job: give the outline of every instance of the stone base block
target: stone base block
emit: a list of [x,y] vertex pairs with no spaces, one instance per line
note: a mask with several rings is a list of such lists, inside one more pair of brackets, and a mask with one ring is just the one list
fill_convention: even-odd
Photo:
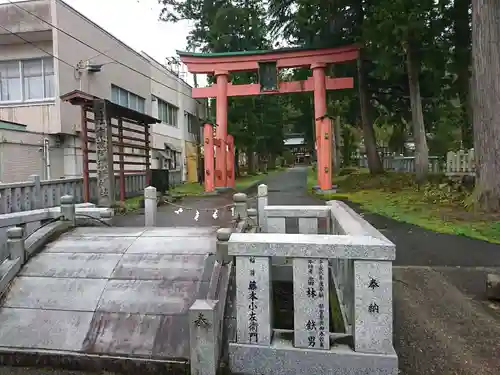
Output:
[[223,193],[221,192],[226,192],[232,190],[234,190],[230,187],[215,187],[215,191],[218,192]]
[[325,190],[319,190],[321,189],[316,190],[316,193],[322,195],[336,194],[337,193],[337,189],[335,188],[331,188],[333,189]]
[[205,196],[216,196],[220,193],[218,191],[214,191],[212,192],[204,192],[200,195]]
[[491,300],[496,300],[500,301],[500,275],[498,274],[488,274],[487,277],[487,284],[486,288],[487,294],[487,298]]
[[229,344],[229,367],[233,373],[253,375],[331,375],[398,375],[398,359],[396,353],[380,355],[355,352],[346,345],[340,345],[332,346],[330,350],[315,350],[294,348],[291,341],[276,333],[270,346],[262,346],[232,343]]

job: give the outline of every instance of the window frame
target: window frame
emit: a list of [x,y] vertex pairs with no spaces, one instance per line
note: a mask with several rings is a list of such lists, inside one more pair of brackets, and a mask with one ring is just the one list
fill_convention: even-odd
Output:
[[[188,134],[189,134],[196,137],[197,135],[197,133],[195,131],[196,129],[193,128],[195,125],[197,117],[189,112],[185,111],[185,115],[187,119],[186,121],[187,123],[187,128]],[[200,128],[198,125],[197,127],[198,132],[199,130],[200,132]]]
[[[132,110],[134,110],[140,113],[146,114],[146,99],[138,95],[115,84],[111,84],[111,101],[116,104]],[[122,105],[120,102],[120,93],[127,93],[127,105]],[[130,104],[131,102],[131,96],[136,100],[137,108],[132,108]],[[117,89],[117,102],[113,98],[113,89]],[[140,111],[141,107],[142,107],[144,111]]]
[[[23,59],[19,59],[1,60],[0,65],[4,64],[13,63],[17,63],[18,67],[19,76],[20,92],[21,100],[2,100],[0,92],[0,106],[5,105],[20,104],[39,103],[50,102],[54,102],[56,98],[56,81],[55,83],[56,76],[54,62],[54,58],[49,56],[45,56],[43,57],[39,57]],[[42,89],[44,97],[43,98],[25,99],[26,95],[26,92],[24,80],[25,76],[24,74],[23,63],[26,62],[32,62],[35,61],[40,61],[41,65]],[[46,80],[45,71],[46,73],[45,65],[48,60],[52,60],[52,74],[53,80],[54,92],[53,96],[49,97],[45,97],[46,93]]]
[[[157,101],[158,105],[157,104],[158,110],[158,117],[162,122],[162,123],[172,127],[179,128],[178,122],[179,122],[178,118],[179,108],[176,106],[160,98],[155,97]],[[161,106],[164,106],[166,110],[165,113],[165,119],[161,116],[162,110]],[[172,123],[169,121],[172,120]]]

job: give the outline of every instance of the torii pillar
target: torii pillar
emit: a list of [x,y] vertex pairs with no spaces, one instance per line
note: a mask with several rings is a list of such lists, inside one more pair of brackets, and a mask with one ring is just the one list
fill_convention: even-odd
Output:
[[215,157],[216,162],[215,181],[215,188],[224,188],[228,187],[227,182],[227,123],[228,101],[228,79],[229,73],[226,71],[216,71],[215,73],[217,86],[216,107],[216,125],[217,123],[215,144],[216,146]]
[[332,139],[333,135],[331,130],[332,128],[331,120],[327,117],[326,90],[326,76],[325,71],[326,67],[326,63],[313,63],[311,69],[313,74],[314,90],[314,103],[315,125],[315,139],[317,159],[317,168],[318,184],[321,191],[328,191],[332,189],[332,173],[331,169],[332,163]]
[[213,125],[209,123],[205,123],[204,126],[204,164],[204,180],[205,192],[209,193],[213,192],[215,187],[214,158],[214,148],[213,129]]

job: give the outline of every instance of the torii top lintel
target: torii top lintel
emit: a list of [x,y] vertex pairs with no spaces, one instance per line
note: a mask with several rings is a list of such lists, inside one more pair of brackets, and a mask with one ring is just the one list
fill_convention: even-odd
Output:
[[[356,60],[359,55],[359,47],[354,45],[340,47],[315,49],[291,48],[261,51],[249,51],[218,53],[196,53],[177,51],[181,60],[187,67],[189,72],[195,74],[215,74],[248,71],[255,71],[259,69],[259,63],[274,62],[277,69],[289,68],[322,66]],[[281,82],[278,90],[262,92],[258,84],[242,85],[229,85],[228,96],[237,96],[295,92],[312,91],[313,83],[311,79],[305,81]],[[353,88],[353,78],[347,77],[345,78],[326,78],[326,90]],[[216,97],[216,85],[204,88],[193,88],[192,93],[195,98]]]

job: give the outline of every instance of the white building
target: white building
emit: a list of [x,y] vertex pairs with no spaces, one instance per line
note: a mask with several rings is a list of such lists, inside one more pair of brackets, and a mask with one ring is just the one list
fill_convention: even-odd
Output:
[[[0,120],[26,125],[24,131],[30,133],[31,144],[38,152],[27,152],[19,131],[3,130],[0,145],[1,165],[0,182],[22,181],[32,174],[48,175],[52,178],[78,176],[82,174],[82,157],[78,135],[81,117],[79,108],[60,100],[60,96],[77,89],[161,119],[163,123],[152,125],[152,167],[182,168],[185,179],[196,180],[196,166],[189,165],[197,135],[196,119],[204,116],[204,104],[191,98],[191,87],[164,66],[146,54],[137,52],[114,37],[61,0],[31,0],[23,2],[0,4],[0,25],[7,29],[0,28]],[[44,141],[49,144],[50,166],[48,171],[40,169],[40,160],[45,161],[42,150]],[[176,153],[176,165],[168,160]],[[100,65],[100,69],[93,68]]]

